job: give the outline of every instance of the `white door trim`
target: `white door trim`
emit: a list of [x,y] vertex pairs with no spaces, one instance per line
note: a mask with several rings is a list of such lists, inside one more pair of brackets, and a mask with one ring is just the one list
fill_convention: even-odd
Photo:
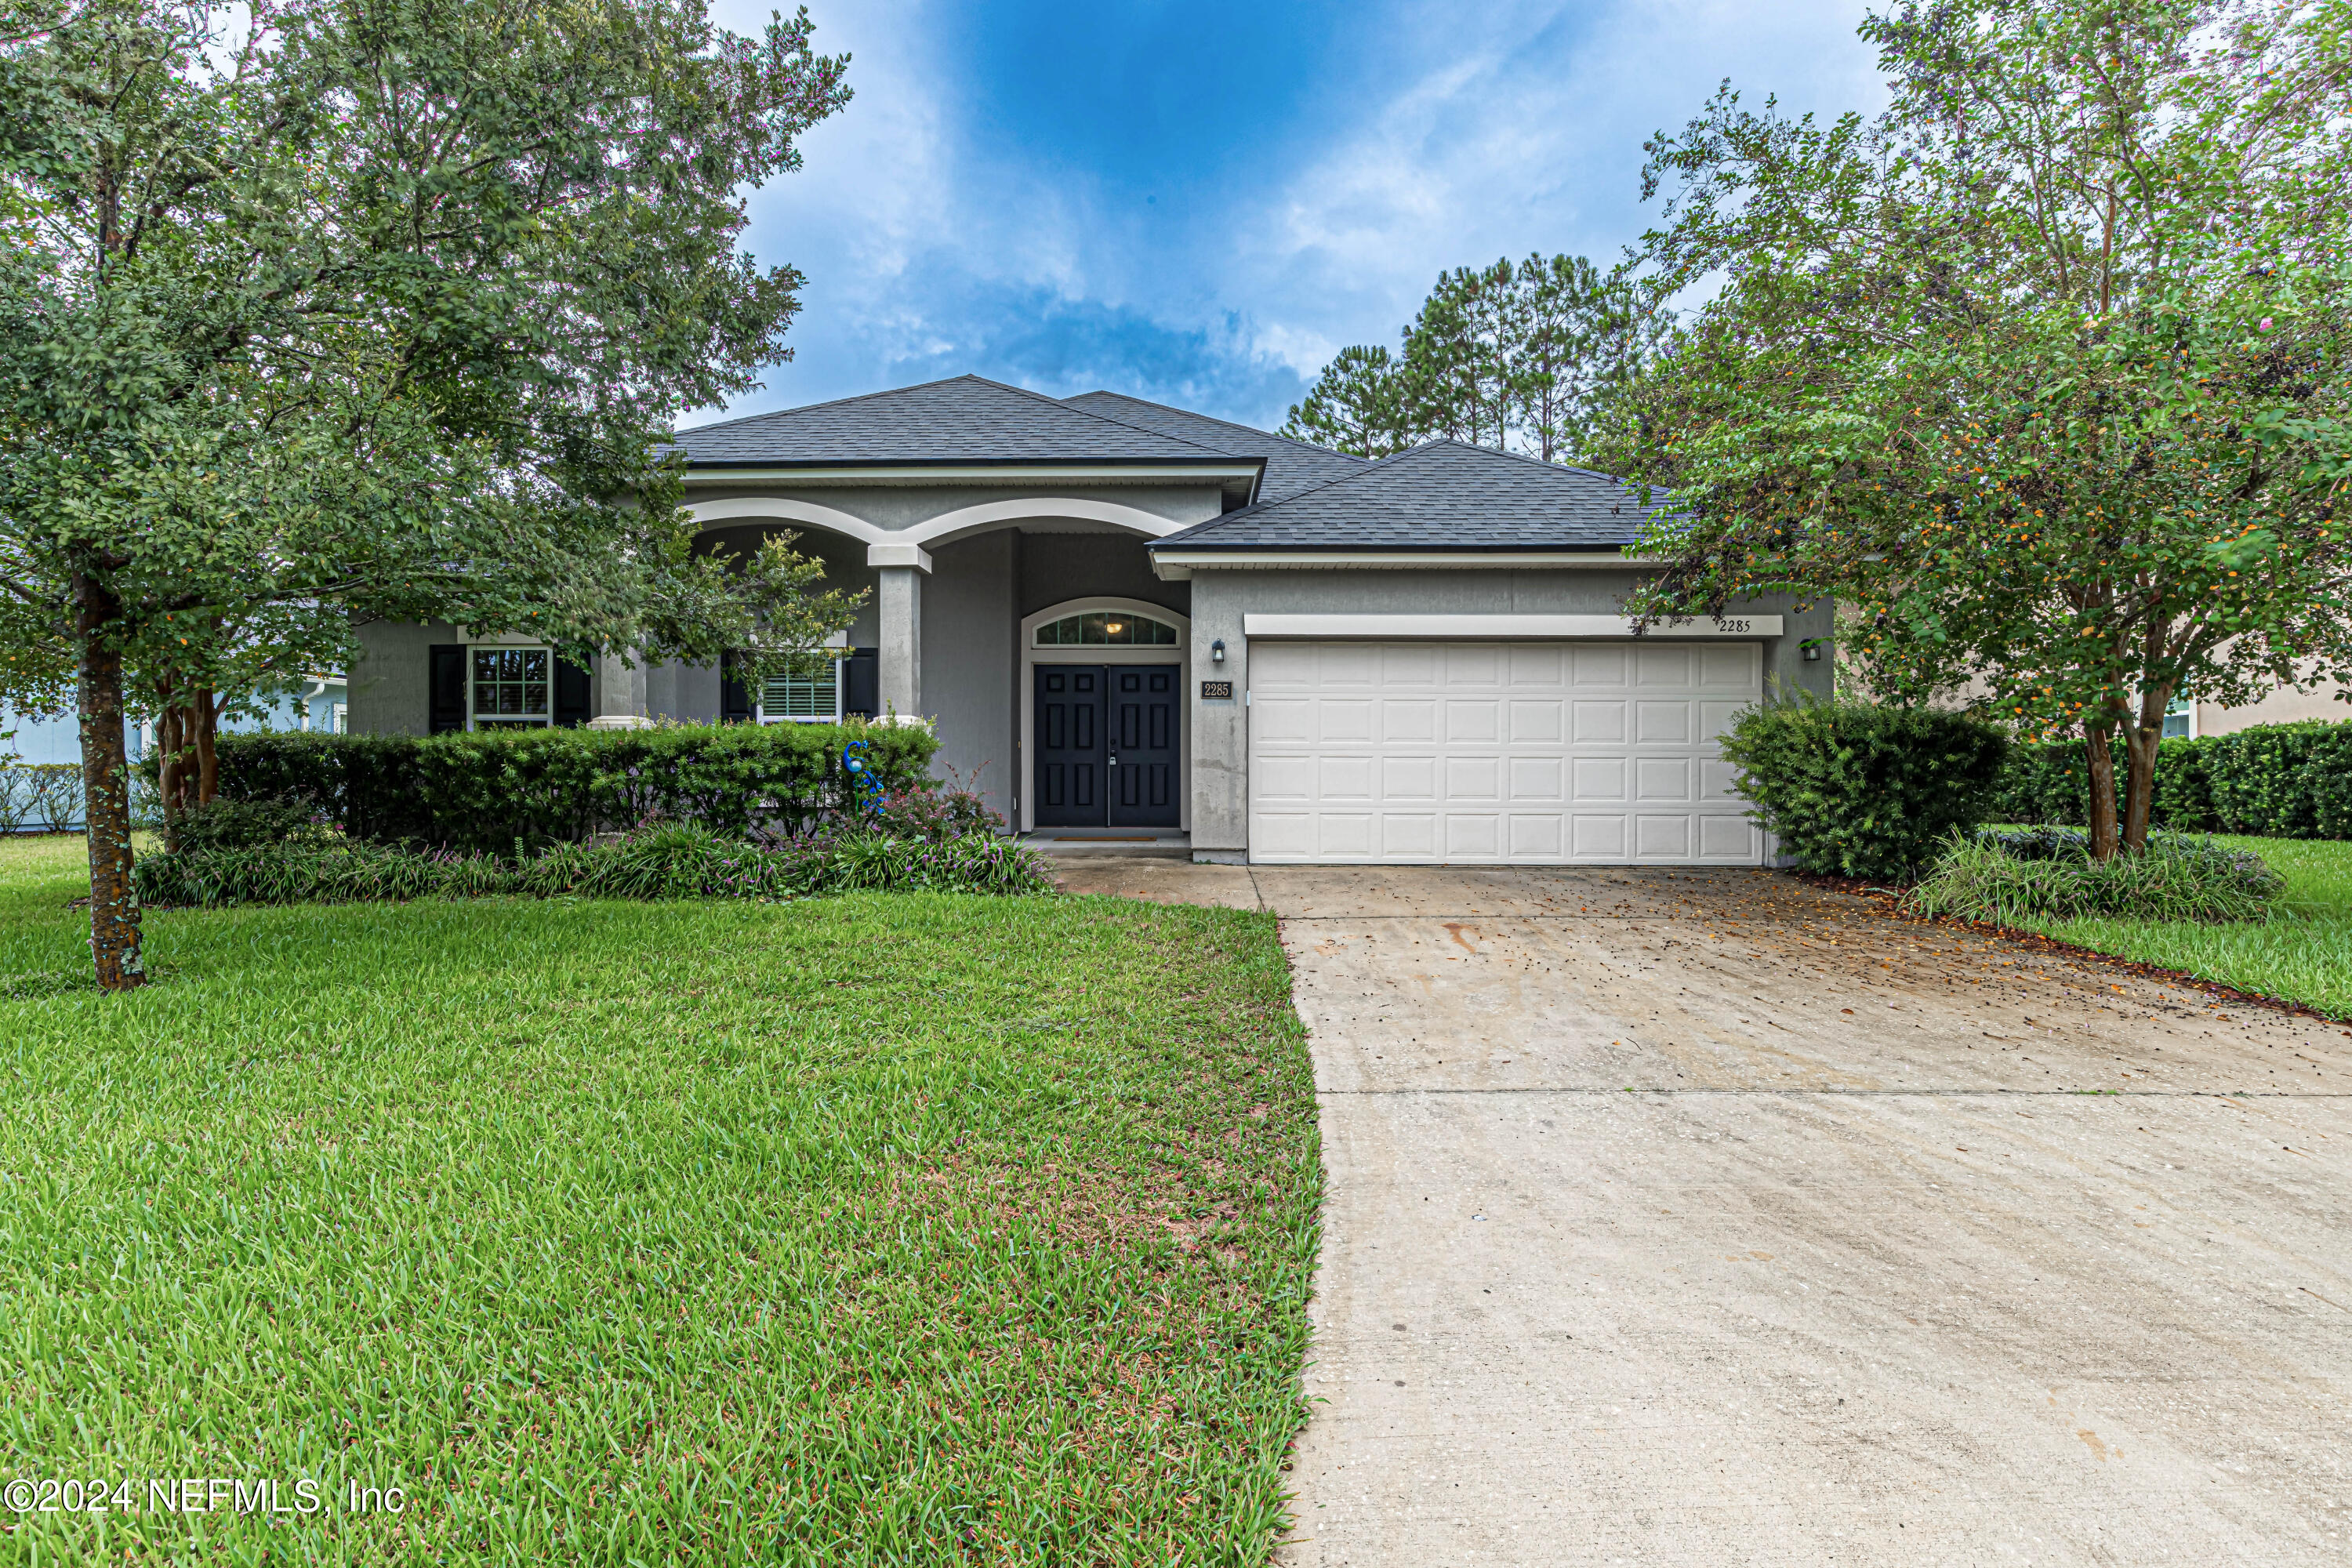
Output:
[[[1019,802],[1017,831],[1034,832],[1034,789],[1027,759],[1033,744],[1035,664],[1179,664],[1179,752],[1177,776],[1180,789],[1179,832],[1190,832],[1190,617],[1161,605],[1128,598],[1095,596],[1064,601],[1026,616],[1020,622],[1019,724],[1014,784]],[[1106,610],[1143,616],[1173,626],[1179,637],[1175,645],[1034,647],[1036,627],[1066,616]]]
[[[1553,615],[1415,615],[1412,614],[1276,615],[1251,614],[1244,616],[1244,636],[1251,637],[1475,640],[1537,640],[1632,637],[1637,636],[1633,618],[1615,616]],[[1730,616],[1678,623],[1656,622],[1648,635],[1664,642],[1721,637],[1747,639],[1782,636],[1782,616]]]

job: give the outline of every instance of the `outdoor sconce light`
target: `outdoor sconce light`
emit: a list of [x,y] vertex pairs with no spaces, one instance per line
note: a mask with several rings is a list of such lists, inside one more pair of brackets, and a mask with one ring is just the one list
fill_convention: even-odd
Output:
[[1210,651],[1213,662],[1222,664],[1225,658],[1225,642],[1220,638],[1213,641]]
[[1822,656],[1820,639],[1808,639],[1802,645],[1802,659],[1809,662],[1820,660]]

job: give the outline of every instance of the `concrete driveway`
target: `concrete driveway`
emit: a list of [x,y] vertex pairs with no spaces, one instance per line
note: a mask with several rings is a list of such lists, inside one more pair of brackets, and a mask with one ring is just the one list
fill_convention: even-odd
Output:
[[1277,910],[1313,1042],[1329,1184],[1308,1391],[1321,1403],[1295,1455],[1296,1525],[1280,1560],[1300,1565],[1507,1563],[2352,1563],[2352,1038],[2337,1026],[2226,1005],[2101,964],[1905,921],[1772,873],[1188,868],[1081,871],[1073,885]]

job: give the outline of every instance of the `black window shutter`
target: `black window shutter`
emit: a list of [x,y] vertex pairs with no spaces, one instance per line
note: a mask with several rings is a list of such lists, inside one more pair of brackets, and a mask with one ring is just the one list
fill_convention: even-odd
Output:
[[751,703],[743,684],[735,675],[736,657],[732,650],[721,654],[721,721],[726,722],[746,722],[751,719]]
[[466,645],[430,645],[429,653],[428,731],[434,734],[464,731],[467,726]]
[[842,661],[841,675],[842,710],[845,717],[874,718],[879,713],[877,650],[873,647],[856,647],[848,650],[848,657]]
[[591,719],[590,674],[585,668],[559,658],[555,668],[554,698],[554,723],[560,727],[583,727]]

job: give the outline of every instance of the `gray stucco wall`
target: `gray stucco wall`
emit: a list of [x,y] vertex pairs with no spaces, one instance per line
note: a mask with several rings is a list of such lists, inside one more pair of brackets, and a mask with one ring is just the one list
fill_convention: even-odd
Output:
[[[1192,843],[1196,851],[1244,851],[1247,847],[1247,729],[1242,695],[1247,689],[1249,655],[1243,617],[1250,614],[1549,614],[1619,615],[1639,574],[1632,570],[1579,568],[1567,570],[1200,571],[1192,580]],[[1782,616],[1784,635],[1761,640],[1766,685],[1830,693],[1834,658],[1803,661],[1800,646],[1806,637],[1829,637],[1833,616],[1827,602],[1816,602],[1801,615],[1788,597],[1773,596],[1750,601],[1730,612]],[[1199,679],[1231,679],[1236,697],[1234,701],[1202,701]],[[1222,668],[1210,662],[1211,643],[1223,638],[1227,658]]]
[[429,732],[428,648],[434,644],[458,641],[457,628],[445,623],[372,623],[356,628],[362,653],[349,669],[348,722],[351,732],[424,735]]

